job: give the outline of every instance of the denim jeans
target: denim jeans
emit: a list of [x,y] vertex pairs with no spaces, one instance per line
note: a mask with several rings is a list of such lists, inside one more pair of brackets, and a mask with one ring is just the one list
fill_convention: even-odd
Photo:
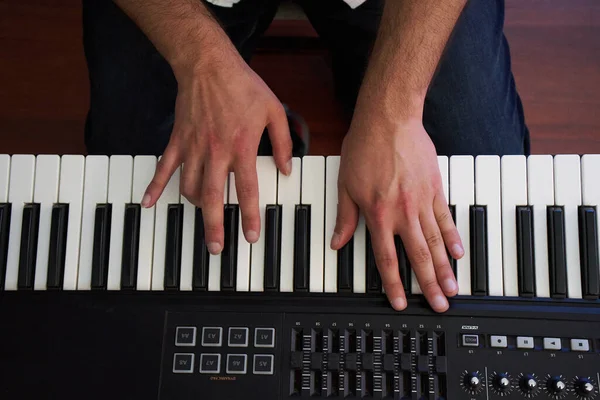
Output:
[[[440,155],[530,154],[529,132],[525,123],[523,107],[512,75],[509,47],[503,32],[504,18],[504,0],[476,0],[468,3],[456,26],[438,66],[425,100],[423,123]],[[136,25],[110,0],[83,0],[84,49],[89,71],[90,89],[90,107],[85,128],[85,143],[89,154],[161,155],[167,145],[173,125],[177,83],[170,66]],[[301,5],[318,34],[331,52],[333,75],[338,98],[351,115],[377,31],[383,8],[383,0],[369,0],[354,11],[341,0],[295,0]],[[280,0],[243,0],[232,8],[224,8],[205,3],[220,22],[242,56],[249,62],[258,39],[268,27],[276,12]]]

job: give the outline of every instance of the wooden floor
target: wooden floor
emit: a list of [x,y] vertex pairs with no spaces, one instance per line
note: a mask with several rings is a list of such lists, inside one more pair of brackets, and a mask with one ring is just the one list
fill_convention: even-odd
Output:
[[[0,153],[84,153],[82,130],[88,103],[87,71],[81,45],[81,13],[79,0],[2,0],[0,7]],[[507,0],[506,33],[512,49],[514,71],[520,93],[524,102],[527,121],[532,133],[533,153],[600,153],[600,0]],[[339,154],[339,148],[346,126],[338,106],[333,99],[331,77],[325,58],[318,52],[302,54],[258,54],[251,64],[281,99],[306,118],[312,133],[311,154]]]

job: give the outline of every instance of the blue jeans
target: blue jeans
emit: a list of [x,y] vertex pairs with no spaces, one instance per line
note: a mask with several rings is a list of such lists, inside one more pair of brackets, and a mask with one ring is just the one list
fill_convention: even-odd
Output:
[[[530,154],[529,132],[525,123],[523,109],[512,74],[509,47],[503,32],[504,18],[504,0],[476,0],[468,3],[448,43],[426,97],[423,122],[440,155]],[[169,65],[140,30],[111,0],[83,0],[84,49],[89,71],[90,89],[90,107],[85,128],[85,142],[89,154],[146,154],[161,155],[167,145],[173,125],[177,83]],[[332,66],[337,96],[351,116],[368,61],[369,53],[375,39],[383,7],[383,0],[369,0],[354,11],[341,0],[296,0],[303,8],[320,37],[330,50],[332,57]],[[208,5],[220,22],[242,56],[249,61],[258,38],[267,29],[275,14],[279,0],[243,0],[231,9]]]

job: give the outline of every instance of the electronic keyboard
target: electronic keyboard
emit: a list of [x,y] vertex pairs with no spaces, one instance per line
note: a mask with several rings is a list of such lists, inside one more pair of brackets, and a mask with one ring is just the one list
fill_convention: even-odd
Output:
[[180,169],[175,173],[154,208],[141,208],[140,201],[155,172],[156,156],[0,155],[0,394],[2,399],[50,398],[123,399],[432,399],[600,399],[600,275],[598,221],[600,155],[464,156],[438,157],[444,191],[466,251],[462,260],[450,260],[460,288],[447,313],[435,314],[424,300],[400,238],[396,238],[400,274],[409,299],[406,311],[394,312],[385,297],[373,254],[370,235],[362,216],[352,240],[338,252],[329,248],[336,217],[339,157],[308,156],[294,159],[292,175],[279,174],[271,157],[257,158],[261,231],[259,242],[250,245],[244,238],[233,173],[229,177],[224,194],[225,250],[218,256],[210,255],[204,243],[203,213],[179,193]]

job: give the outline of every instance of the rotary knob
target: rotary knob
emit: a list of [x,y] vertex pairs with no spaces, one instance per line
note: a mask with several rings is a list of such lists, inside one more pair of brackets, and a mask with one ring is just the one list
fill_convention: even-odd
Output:
[[483,387],[483,383],[481,378],[478,372],[472,372],[464,371],[462,379],[462,385],[466,391],[472,394],[477,394],[481,391]]
[[593,399],[598,393],[596,386],[593,380],[588,377],[575,377],[573,384],[574,394],[580,399]]
[[510,375],[506,372],[502,372],[498,373],[493,373],[490,378],[492,385],[492,390],[499,395],[503,396],[509,394],[512,389],[512,384]]
[[534,396],[538,393],[539,387],[538,383],[537,378],[534,374],[521,374],[519,381],[519,387],[521,391],[524,396],[529,398]]
[[566,384],[561,376],[549,376],[546,382],[546,389],[550,397],[554,399],[561,399],[565,397],[568,393],[568,389]]

